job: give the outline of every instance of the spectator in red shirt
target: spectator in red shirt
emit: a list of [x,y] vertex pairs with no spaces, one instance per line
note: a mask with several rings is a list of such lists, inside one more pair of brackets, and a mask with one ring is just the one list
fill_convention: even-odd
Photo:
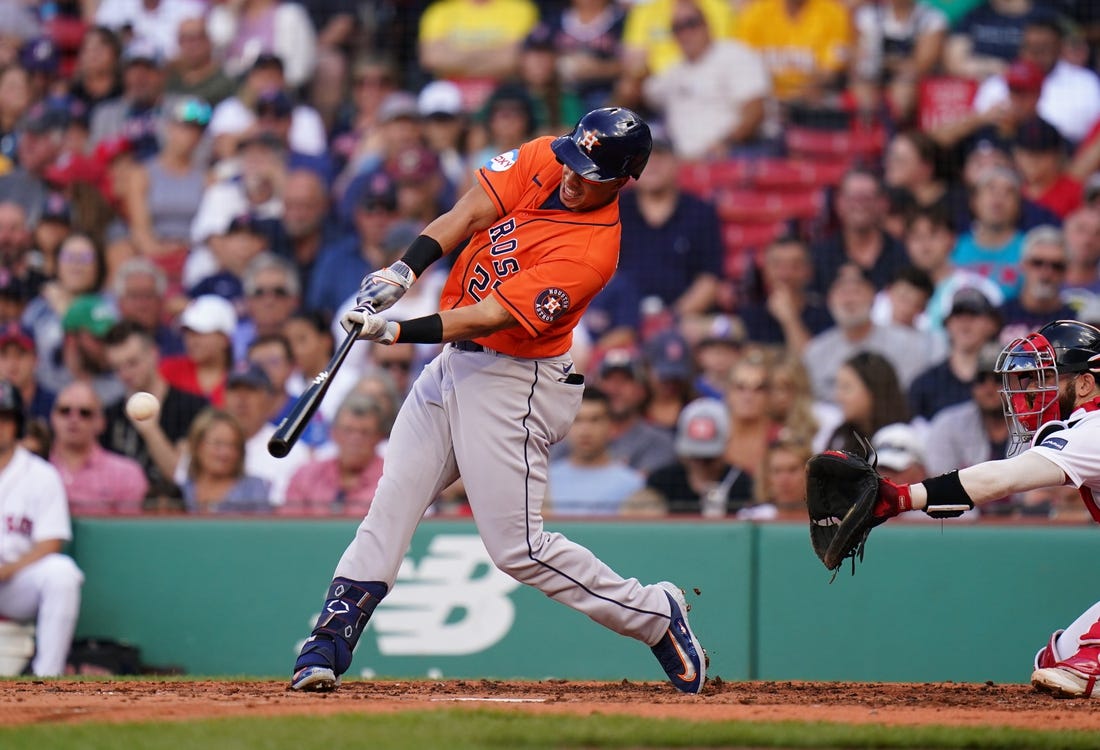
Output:
[[73,382],[59,393],[51,415],[51,426],[55,436],[49,460],[60,474],[69,500],[70,514],[75,515],[106,515],[139,513],[148,488],[148,482],[139,464],[130,459],[103,449],[96,440],[106,425],[100,400],[91,386],[83,382]]
[[183,332],[186,354],[163,359],[160,368],[161,374],[169,384],[181,390],[207,397],[213,405],[221,407],[224,403],[226,380],[233,363],[231,340],[237,326],[237,315],[231,303],[218,295],[203,295],[191,301],[181,315],[180,322]]
[[366,514],[373,499],[382,470],[383,461],[377,450],[379,444],[385,437],[386,416],[382,406],[369,396],[353,392],[343,401],[337,413],[330,435],[338,450],[337,457],[312,461],[299,468],[291,478],[285,503],[279,511],[285,515],[343,515],[359,517]]
[[1021,124],[1014,141],[1013,154],[1014,161],[1023,181],[1023,192],[1026,197],[1049,209],[1062,219],[1082,204],[1083,196],[1082,179],[1087,175],[1079,175],[1068,169],[1066,164],[1067,144],[1054,126],[1037,116]]

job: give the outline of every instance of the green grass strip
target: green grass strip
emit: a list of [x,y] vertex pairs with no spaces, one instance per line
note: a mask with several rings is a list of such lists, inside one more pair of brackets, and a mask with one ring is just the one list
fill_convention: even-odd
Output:
[[227,750],[297,750],[331,747],[365,747],[395,750],[430,748],[461,750],[480,748],[736,748],[940,748],[1067,750],[1094,750],[1100,746],[1100,732],[1057,732],[975,727],[896,727],[790,722],[696,722],[611,715],[572,716],[527,714],[486,710],[449,710],[413,711],[390,714],[342,714],[325,717],[272,717],[114,724],[92,723],[45,725],[0,729],[0,746],[6,750],[119,750],[185,750],[192,748]]

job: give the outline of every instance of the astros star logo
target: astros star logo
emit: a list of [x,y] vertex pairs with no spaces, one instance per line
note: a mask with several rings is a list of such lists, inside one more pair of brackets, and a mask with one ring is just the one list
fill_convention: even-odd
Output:
[[546,301],[543,306],[544,311],[550,315],[553,315],[560,310],[561,306],[557,300],[552,297]]
[[599,145],[597,132],[592,130],[584,130],[582,139],[580,140],[579,145],[583,147],[590,152],[592,148]]

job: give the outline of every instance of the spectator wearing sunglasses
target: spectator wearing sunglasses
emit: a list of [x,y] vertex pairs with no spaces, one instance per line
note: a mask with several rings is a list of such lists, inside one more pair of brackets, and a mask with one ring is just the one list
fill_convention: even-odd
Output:
[[272,254],[261,254],[250,263],[243,277],[245,318],[239,323],[234,339],[235,362],[246,358],[248,346],[257,338],[281,333],[290,316],[298,309],[300,301],[300,285],[296,270],[290,262]]
[[1039,226],[1024,235],[1021,264],[1022,282],[1018,296],[1005,302],[999,309],[1004,326],[1000,334],[1002,342],[1006,342],[1035,330],[1051,320],[1074,319],[1076,312],[1061,299],[1061,291],[1066,278],[1068,258],[1064,237],[1060,229],[1050,226]]
[[50,462],[59,472],[68,497],[71,516],[139,513],[148,488],[148,482],[140,465],[131,459],[106,450],[99,445],[98,438],[106,426],[102,405],[94,390],[86,383],[74,382],[63,389],[58,395],[51,414],[51,426],[55,437],[50,455]]

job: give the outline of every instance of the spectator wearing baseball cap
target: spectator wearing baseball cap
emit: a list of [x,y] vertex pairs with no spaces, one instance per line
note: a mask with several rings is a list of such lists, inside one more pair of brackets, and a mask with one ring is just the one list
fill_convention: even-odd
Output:
[[1022,123],[1017,131],[1013,146],[1013,159],[1022,179],[1024,196],[1049,209],[1062,219],[1083,203],[1083,181],[1092,171],[1092,167],[1100,165],[1100,158],[1093,159],[1093,164],[1076,161],[1072,164],[1067,163],[1068,144],[1055,127],[1037,115]]
[[[1034,65],[1043,76],[1040,95],[1037,102],[1037,113],[1055,127],[1065,139],[1075,144],[1083,139],[1091,127],[1100,117],[1100,79],[1091,71],[1065,60],[1062,56],[1065,28],[1059,16],[1047,8],[1038,8],[1018,18],[1024,23],[1018,50],[1020,59]],[[1005,74],[992,75],[981,83],[973,101],[973,109],[979,113],[986,113],[1009,99],[1009,84]]]
[[93,112],[89,139],[93,147],[103,141],[122,136],[128,139],[137,158],[143,160],[154,156],[160,149],[159,135],[165,124],[166,114],[172,101],[164,99],[165,80],[164,57],[154,44],[142,39],[135,39],[125,49],[122,56],[123,93],[119,98],[98,105]]
[[944,321],[947,337],[948,351],[945,359],[923,371],[913,382],[908,391],[909,405],[914,418],[930,421],[940,411],[952,405],[966,401],[970,396],[970,388],[976,372],[978,354],[982,346],[995,338],[1001,328],[1001,317],[992,301],[980,289],[962,286],[953,296],[950,309]]
[[0,328],[0,379],[10,382],[19,390],[27,417],[48,420],[56,394],[40,384],[36,377],[37,351],[32,332],[14,320]]
[[675,457],[669,432],[649,423],[644,416],[649,394],[649,379],[644,356],[634,350],[625,348],[613,348],[604,353],[599,363],[597,387],[608,396],[612,424],[611,456],[646,474],[673,461]]
[[124,252],[155,259],[161,267],[171,271],[174,284],[177,284],[190,247],[191,222],[198,211],[206,185],[206,170],[196,162],[195,153],[200,150],[205,129],[211,117],[211,108],[205,101],[189,96],[176,98],[168,103],[159,152],[152,158],[133,165],[128,174],[122,201],[129,231],[125,237],[117,238],[112,249],[114,257],[120,262],[125,257]]
[[276,393],[271,380],[260,365],[243,360],[230,374],[225,396],[225,410],[238,421],[243,431],[245,440],[245,473],[265,480],[270,487],[270,493],[265,495],[273,505],[278,506],[283,504],[291,477],[297,469],[309,459],[309,452],[302,450],[293,451],[281,460],[271,456],[266,447],[276,428],[268,419],[276,405],[285,396]]
[[748,474],[726,463],[724,457],[730,435],[730,421],[726,405],[718,399],[701,398],[691,402],[683,409],[677,422],[675,442],[676,461],[655,470],[647,479],[645,488],[627,501],[625,512],[646,513],[690,514],[717,517],[734,514],[752,501],[753,482]]
[[[225,99],[215,107],[209,127],[209,132],[214,141],[214,155],[220,160],[236,154],[238,142],[245,136],[254,132],[257,124],[257,114],[254,107],[261,97],[273,97],[273,92],[293,91],[294,85],[284,71],[283,58],[265,52],[255,59],[255,63],[245,72],[244,79],[236,95]],[[323,156],[328,149],[326,128],[320,114],[312,107],[296,102],[292,107],[289,124],[285,137],[280,139],[290,151],[310,156]],[[271,107],[275,102],[269,102],[267,106]],[[276,108],[284,106],[281,101]]]
[[180,315],[180,326],[183,331],[185,354],[161,360],[160,372],[167,382],[178,389],[205,397],[216,406],[221,406],[224,402],[226,380],[232,367],[232,338],[238,325],[238,316],[232,304],[224,298],[216,295],[202,295],[192,300]]
[[47,99],[31,106],[19,121],[17,132],[16,157],[19,165],[0,177],[0,201],[12,201],[21,205],[27,214],[28,224],[32,226],[38,221],[49,190],[46,180],[47,172],[62,153],[64,133],[70,122],[68,109],[55,100]]
[[258,134],[272,134],[288,150],[287,159],[287,170],[309,169],[314,172],[327,184],[331,183],[335,175],[335,168],[327,148],[314,153],[307,153],[297,150],[292,141],[291,134],[296,106],[291,96],[281,88],[260,93],[255,103],[254,108],[256,119],[252,132]]
[[691,348],[685,338],[676,331],[671,330],[658,333],[645,344],[645,355],[650,376],[650,395],[646,410],[646,418],[650,423],[670,430],[674,429],[680,412],[694,395],[694,371]]
[[306,299],[306,308],[331,315],[343,301],[357,292],[361,278],[374,269],[384,267],[386,255],[382,245],[387,232],[397,218],[397,185],[385,170],[379,170],[362,179],[352,218],[355,231],[352,241],[329,247],[319,257],[315,266]]
[[33,100],[38,100],[47,96],[50,92],[51,85],[57,81],[60,67],[60,56],[57,45],[48,35],[27,40],[19,50],[19,66],[25,70],[28,76]]
[[190,287],[188,291],[192,297],[214,294],[229,300],[239,301],[243,296],[243,278],[249,266],[253,261],[270,248],[269,223],[253,213],[242,213],[231,218],[224,230],[208,239],[208,244],[217,264],[217,270]]
[[459,88],[452,81],[438,80],[428,84],[420,91],[417,101],[418,111],[422,118],[422,126],[426,144],[439,156],[443,173],[452,184],[461,184],[466,176],[468,168],[464,154],[464,138],[468,125]]
[[427,146],[413,145],[398,150],[385,162],[384,169],[397,185],[397,214],[403,218],[421,222],[426,225],[454,203],[454,188],[443,175],[438,155]]
[[698,395],[715,398],[723,398],[731,369],[743,354],[746,342],[746,332],[740,318],[724,315],[716,315],[707,322],[692,347],[693,358],[697,371],[694,386]]
[[900,422],[887,425],[879,429],[870,439],[878,459],[877,468],[884,477],[900,485],[905,485],[918,482],[928,476],[926,468],[924,444],[918,430],[910,424]]
[[56,381],[49,381],[44,375],[45,349],[39,344],[39,368],[43,384],[54,389],[53,382],[62,383],[57,388],[59,393],[65,383],[75,380],[89,382],[102,403],[111,404],[123,396],[124,390],[119,380],[111,373],[107,362],[103,340],[104,335],[117,320],[117,313],[109,300],[98,294],[84,294],[75,298],[69,305],[62,318],[62,327],[64,334],[61,347],[61,369]]

